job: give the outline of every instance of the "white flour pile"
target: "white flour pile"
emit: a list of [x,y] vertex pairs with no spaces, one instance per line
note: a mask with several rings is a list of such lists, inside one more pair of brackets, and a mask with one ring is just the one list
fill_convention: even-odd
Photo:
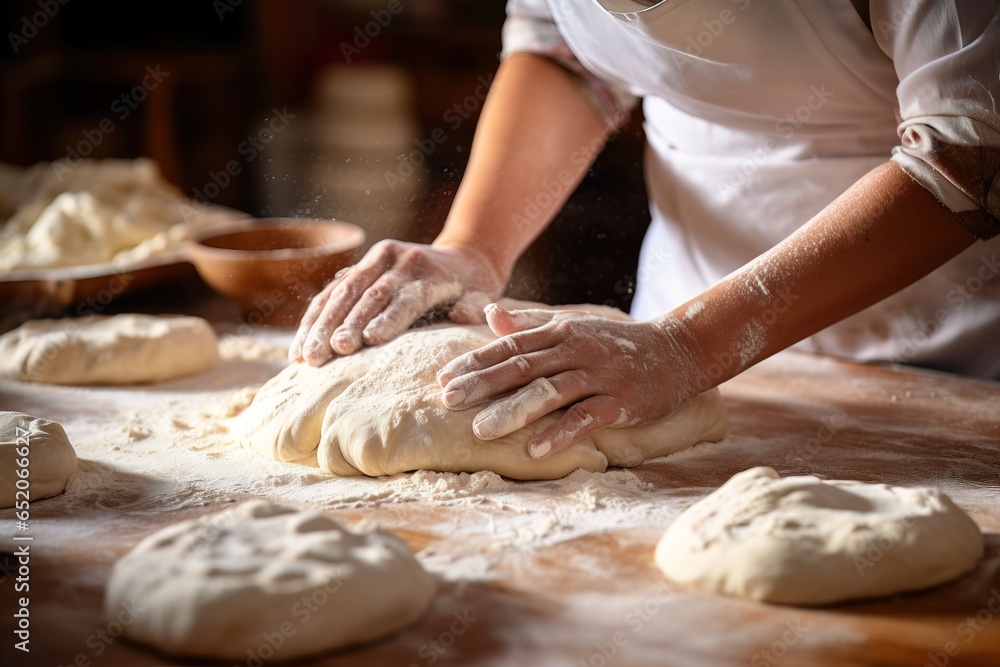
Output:
[[139,261],[173,249],[200,229],[232,217],[209,209],[185,198],[181,192],[160,175],[157,164],[147,157],[134,160],[83,160],[71,167],[59,162],[37,164],[27,170],[0,163],[0,222],[0,263],[0,271],[30,268],[49,268]]

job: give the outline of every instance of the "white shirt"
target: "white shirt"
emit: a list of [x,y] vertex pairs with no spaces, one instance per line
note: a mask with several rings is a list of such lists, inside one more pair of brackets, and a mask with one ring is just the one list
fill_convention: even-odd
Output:
[[577,72],[609,126],[618,125],[635,98],[642,97],[648,146],[645,162],[652,221],[642,248],[632,314],[640,320],[662,314],[692,298],[787,237],[873,168],[891,158],[954,212],[961,223],[986,242],[978,243],[919,282],[804,341],[799,348],[856,359],[903,362],[1000,379],[1000,200],[1000,0],[871,0],[871,32],[849,0],[668,0],[654,4],[628,0],[510,0],[504,32],[504,54],[525,51],[547,54]]

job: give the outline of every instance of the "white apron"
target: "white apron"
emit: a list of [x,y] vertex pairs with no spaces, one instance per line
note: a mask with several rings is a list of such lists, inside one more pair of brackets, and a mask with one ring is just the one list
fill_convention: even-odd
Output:
[[[662,314],[692,298],[788,236],[874,167],[887,161],[897,139],[897,73],[848,0],[668,0],[650,7],[631,0],[548,0],[553,19],[575,55],[588,70],[643,97],[648,145],[645,162],[652,220],[642,248],[632,314],[640,320]],[[799,348],[847,358],[909,363],[987,377],[1000,377],[1000,237],[977,244],[932,274],[882,302],[800,343]]]

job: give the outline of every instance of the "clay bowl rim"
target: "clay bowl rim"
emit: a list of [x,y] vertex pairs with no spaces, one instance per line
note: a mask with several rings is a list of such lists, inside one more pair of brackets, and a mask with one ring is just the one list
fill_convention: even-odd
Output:
[[[223,261],[282,261],[332,256],[358,250],[364,244],[366,237],[364,229],[355,224],[331,218],[306,218],[273,217],[269,218],[251,218],[225,223],[205,229],[187,243],[187,255],[197,267],[199,257],[206,260]],[[245,232],[289,228],[299,229],[303,227],[337,227],[347,232],[344,239],[334,242],[295,248],[286,248],[246,250],[205,245],[209,241]]]

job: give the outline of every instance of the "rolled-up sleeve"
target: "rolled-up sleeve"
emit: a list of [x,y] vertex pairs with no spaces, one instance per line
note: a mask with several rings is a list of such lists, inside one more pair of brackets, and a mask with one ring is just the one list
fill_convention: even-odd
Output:
[[993,0],[871,0],[870,7],[873,32],[882,50],[892,59],[899,79],[898,92],[900,123],[898,127],[900,145],[893,150],[893,158],[909,175],[933,193],[977,238],[988,239],[1000,234],[1000,116],[997,105],[1000,98],[1000,2]]
[[545,56],[557,62],[578,76],[584,93],[602,118],[607,128],[613,131],[626,121],[632,108],[636,105],[638,99],[621,85],[601,79],[583,66],[560,33],[546,0],[509,0],[506,7],[507,17],[503,27],[501,59],[505,59],[515,53],[532,53]]

